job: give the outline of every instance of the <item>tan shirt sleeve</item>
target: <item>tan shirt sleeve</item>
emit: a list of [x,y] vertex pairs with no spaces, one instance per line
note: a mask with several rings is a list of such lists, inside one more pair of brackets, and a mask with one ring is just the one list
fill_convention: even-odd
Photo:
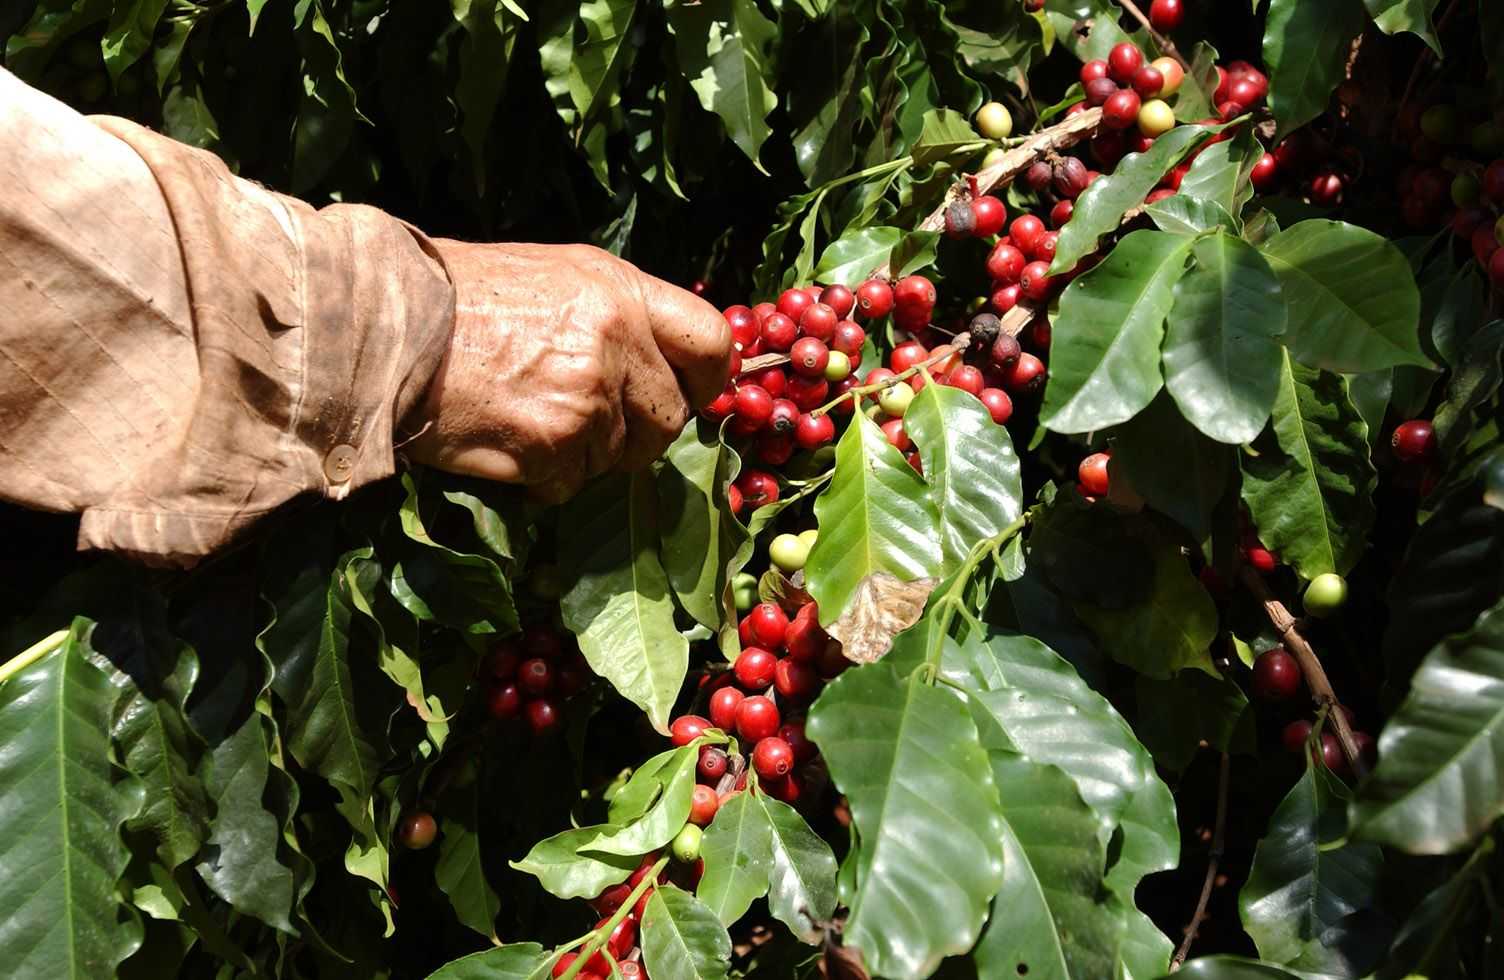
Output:
[[432,244],[416,230],[373,208],[340,204],[319,210],[234,176],[215,155],[179,144],[120,118],[82,116],[0,69],[0,497],[39,509],[81,512],[80,547],[111,549],[186,564],[217,549],[270,510],[307,491],[335,498],[394,472],[394,426],[418,400],[442,357],[454,317],[454,291]]

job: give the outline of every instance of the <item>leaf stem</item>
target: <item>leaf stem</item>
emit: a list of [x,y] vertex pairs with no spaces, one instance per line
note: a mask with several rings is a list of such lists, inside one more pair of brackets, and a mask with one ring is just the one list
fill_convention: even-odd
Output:
[[987,557],[996,555],[998,549],[1023,529],[1028,521],[1028,514],[1024,513],[996,534],[983,539],[973,546],[966,559],[953,575],[950,586],[934,603],[929,614],[937,618],[930,632],[929,644],[923,669],[927,670],[930,684],[936,678],[943,651],[944,639],[948,634],[953,617],[962,607],[961,595],[969,580]]
[[1170,965],[1170,972],[1177,971],[1186,958],[1202,923],[1205,921],[1207,908],[1224,848],[1226,818],[1230,780],[1230,754],[1224,751],[1220,757],[1217,805],[1213,837],[1209,854],[1209,860],[1202,887],[1192,918],[1186,927],[1183,940],[1172,958]]
[[12,676],[29,666],[60,647],[69,635],[69,630],[59,630],[38,641],[0,666],[0,685]]
[[669,858],[665,856],[659,859],[648,873],[637,885],[613,915],[601,926],[591,933],[579,955],[559,978],[559,980],[574,980],[593,956],[606,942],[614,930],[630,913],[644,893],[656,884],[658,875],[668,863]]
[[1298,629],[1297,620],[1273,594],[1260,574],[1249,566],[1243,566],[1242,575],[1244,583],[1264,607],[1267,615],[1288,650],[1293,654],[1300,666],[1316,706],[1328,708],[1341,748],[1356,779],[1361,781],[1369,772],[1361,757],[1352,730],[1344,711],[1334,710],[1340,703],[1319,659],[1314,650]]

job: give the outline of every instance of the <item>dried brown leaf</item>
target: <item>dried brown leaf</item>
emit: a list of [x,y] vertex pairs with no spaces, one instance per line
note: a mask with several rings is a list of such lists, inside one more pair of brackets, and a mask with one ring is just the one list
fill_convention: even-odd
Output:
[[847,659],[860,664],[876,662],[888,651],[895,636],[918,621],[923,612],[928,596],[938,583],[937,579],[925,578],[906,583],[886,571],[878,571],[864,578],[857,588],[851,602],[836,621],[827,628],[827,633],[842,644]]

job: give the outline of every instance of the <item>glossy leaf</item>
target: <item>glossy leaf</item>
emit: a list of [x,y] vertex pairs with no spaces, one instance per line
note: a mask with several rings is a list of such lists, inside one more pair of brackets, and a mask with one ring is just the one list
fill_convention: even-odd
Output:
[[1442,56],[1441,46],[1436,36],[1432,14],[1439,0],[1364,0],[1364,4],[1376,25],[1387,34],[1403,32],[1413,33],[1422,39],[1438,57]]
[[758,794],[755,799],[765,812],[769,827],[772,863],[769,875],[768,903],[771,914],[808,943],[815,941],[819,934],[818,923],[828,920],[835,912],[837,863],[829,844],[811,829],[797,810],[764,794]]
[[1163,349],[1165,385],[1186,419],[1215,441],[1236,445],[1251,441],[1264,427],[1277,395],[1283,358],[1278,338],[1284,332],[1286,315],[1278,281],[1255,248],[1229,234],[1219,233],[1198,239],[1192,250],[1193,266],[1175,283],[1174,304],[1170,312]]
[[427,980],[532,980],[551,957],[539,944],[528,942],[509,944],[464,956],[445,965],[428,976]]
[[805,567],[806,588],[820,606],[822,623],[829,626],[847,606],[867,577],[883,571],[905,582],[936,576],[941,562],[938,515],[925,482],[888,442],[876,423],[858,414],[837,443],[835,473],[830,484],[815,501],[814,512],[819,524],[819,535]]
[[639,473],[600,479],[569,503],[560,520],[572,530],[565,544],[566,564],[576,573],[575,581],[560,601],[564,625],[576,634],[582,652],[595,673],[609,680],[619,693],[643,709],[656,729],[667,732],[668,717],[688,667],[688,643],[675,627],[668,578],[659,558],[658,504],[652,474]]
[[726,578],[726,569],[734,546],[727,528],[721,501],[732,463],[713,423],[699,418],[685,428],[666,453],[657,480],[662,536],[660,551],[663,566],[680,605],[698,622],[713,629],[720,625],[724,617],[720,600]]
[[1345,927],[1344,919],[1373,905],[1383,857],[1378,846],[1364,843],[1345,843],[1347,789],[1319,763],[1309,762],[1304,773],[1273,813],[1266,834],[1257,846],[1248,878],[1238,896],[1242,925],[1253,939],[1263,959],[1278,963],[1291,963],[1306,955],[1309,944],[1340,948],[1367,937]]
[[620,105],[621,79],[637,47],[627,42],[638,0],[589,0],[578,4],[557,2],[543,6],[539,13],[539,29],[542,36],[539,51],[547,89],[564,124],[572,134],[575,144],[584,149],[597,178],[609,187],[604,148],[607,114]]
[[857,889],[843,933],[844,942],[859,949],[872,973],[897,978],[927,977],[945,956],[968,951],[980,932],[989,903],[1002,882],[1001,819],[996,786],[974,724],[961,701],[947,691],[925,684],[919,672],[905,679],[885,662],[849,670],[829,685],[809,713],[808,734],[821,748],[836,787],[847,797],[860,844],[857,854]]
[[1232,221],[1231,231],[1241,230],[1241,223],[1238,219],[1253,190],[1249,177],[1253,167],[1264,151],[1251,129],[1244,127],[1230,140],[1223,140],[1208,147],[1196,156],[1182,179],[1176,194],[1160,204],[1165,205],[1180,199],[1220,208]]
[[943,557],[941,576],[956,570],[978,542],[996,535],[1020,516],[1022,508],[1022,484],[1018,458],[1006,429],[993,421],[985,406],[971,393],[937,383],[927,384],[904,413],[904,429],[919,448],[925,480],[930,486],[938,515]]
[[1401,364],[1430,366],[1420,349],[1418,329],[1420,302],[1412,273],[1402,253],[1380,235],[1346,223],[1315,219],[1297,223],[1266,241],[1261,251],[1280,282],[1289,313],[1285,340],[1295,358],[1308,366],[1347,373],[1377,370]]
[[1103,608],[1123,608],[1142,601],[1149,595],[1153,562],[1136,533],[1135,523],[1108,508],[1093,506],[1073,491],[1060,491],[1044,506],[1033,511],[1033,526],[1028,541],[1030,566],[1037,567],[1053,589],[1068,599],[1086,601]]
[[691,895],[671,885],[654,888],[648,901],[640,934],[644,965],[650,975],[686,980],[719,980],[726,977],[732,949],[730,937],[713,912]]
[[102,44],[105,64],[113,81],[117,79],[148,51],[157,25],[168,5],[168,0],[132,0],[129,2],[115,4]]
[[1088,432],[1124,422],[1146,407],[1161,387],[1160,348],[1164,337],[1165,319],[1173,305],[1175,283],[1183,273],[1193,238],[1142,229],[1126,236],[1100,265],[1070,284],[1061,296],[1059,312],[1053,320],[1052,353],[1041,415],[1042,424],[1057,432]]
[[911,151],[915,166],[920,166],[967,155],[988,144],[974,129],[963,114],[951,109],[938,109],[926,113],[923,120],[923,128]]
[[1186,421],[1168,393],[1163,391],[1145,410],[1117,429],[1109,466],[1110,479],[1125,479],[1151,508],[1175,520],[1201,542],[1211,534],[1214,511],[1228,489],[1229,477],[1236,467],[1235,449],[1211,440]]
[[1152,219],[1159,230],[1172,234],[1193,235],[1221,228],[1236,234],[1238,223],[1220,203],[1177,194],[1145,207],[1145,213]]
[[[1178,126],[1155,140],[1149,150],[1142,153],[1130,153],[1121,160],[1113,172],[1092,182],[1076,200],[1071,219],[1061,228],[1055,257],[1050,268],[1051,275],[1069,271],[1083,258],[1097,250],[1100,238],[1116,230],[1129,210],[1141,206],[1145,198],[1161,179],[1211,132],[1207,128],[1195,125]],[[1115,257],[1122,244],[1111,253]]]
[[1379,735],[1379,762],[1352,805],[1352,831],[1355,836],[1419,854],[1445,854],[1467,845],[1504,812],[1504,665],[1504,605],[1494,605],[1469,631],[1444,639],[1422,663],[1411,682],[1410,694]]
[[522,19],[511,13],[500,0],[450,0],[451,14],[466,34],[460,49],[460,72],[454,96],[461,113],[460,133],[471,153],[472,167],[478,192],[486,193],[485,144],[495,113],[505,89],[513,51]]
[[597,825],[565,831],[539,842],[521,860],[511,862],[512,867],[536,876],[543,888],[559,898],[593,898],[607,887],[624,881],[639,864],[639,856],[626,857],[617,855],[580,853],[580,849],[590,844],[605,828]]
[[1194,980],[1302,980],[1302,975],[1273,964],[1227,955],[1201,957],[1186,962],[1180,970],[1160,979],[1166,980],[1170,978]]
[[438,859],[433,872],[435,882],[447,897],[457,919],[464,925],[490,940],[496,941],[495,921],[501,907],[501,900],[487,878],[484,865],[485,828],[479,780],[472,773],[451,783],[442,800]]
[[719,809],[705,832],[701,845],[704,873],[696,889],[697,898],[727,927],[742,917],[753,902],[767,892],[772,861],[771,827],[765,810],[751,792],[743,791],[729,798]]
[[641,855],[668,844],[685,824],[690,812],[698,745],[680,747],[659,757],[664,759],[646,782],[647,797],[652,803],[641,812],[626,812],[615,800],[609,818],[620,827],[606,827],[594,838],[580,846],[581,853],[627,857]]
[[885,226],[875,226],[851,230],[829,245],[822,254],[813,274],[817,281],[823,283],[838,283],[853,287],[870,277],[871,273],[886,262],[903,235],[901,229]]
[[1375,513],[1372,495],[1378,478],[1368,455],[1367,427],[1347,396],[1346,379],[1296,363],[1286,355],[1270,429],[1255,442],[1255,454],[1242,455],[1243,495],[1262,543],[1308,579],[1327,572],[1348,573],[1361,556]]
[[675,38],[679,67],[705,110],[718,114],[732,140],[760,170],[759,151],[771,132],[766,119],[779,102],[770,85],[773,70],[768,51],[776,33],[775,25],[760,12],[754,0],[703,0],[693,3],[676,0],[665,5],[670,29]]
[[1134,730],[1162,768],[1177,772],[1183,771],[1191,762],[1203,742],[1218,751],[1255,755],[1256,751],[1254,716],[1247,697],[1235,682],[1194,670],[1186,670],[1165,681],[1143,676],[1136,678],[1136,689],[1141,710]]
[[7,952],[7,969],[17,976],[60,976],[82,980],[111,975],[141,942],[141,928],[135,914],[122,904],[118,883],[129,857],[122,835],[122,825],[136,815],[143,803],[140,783],[116,783],[109,748],[110,710],[116,694],[107,677],[87,660],[88,636],[92,623],[79,619],[61,646],[0,684],[0,785],[6,787],[6,806],[0,813],[0,861],[7,870],[0,878],[0,944]]
[[1324,111],[1333,90],[1342,79],[1351,41],[1365,26],[1364,10],[1359,0],[1334,0],[1312,3],[1301,0],[1271,0],[1264,29],[1263,56],[1269,75],[1268,102],[1282,133],[1288,133]]

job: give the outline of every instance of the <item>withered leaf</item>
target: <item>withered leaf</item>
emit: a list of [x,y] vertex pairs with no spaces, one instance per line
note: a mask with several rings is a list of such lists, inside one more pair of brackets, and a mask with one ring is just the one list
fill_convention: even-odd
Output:
[[905,583],[887,571],[877,571],[863,579],[856,589],[851,602],[836,621],[827,628],[827,634],[842,643],[844,655],[853,662],[862,664],[876,662],[888,651],[895,636],[915,623],[922,615],[928,596],[938,583],[937,579],[928,577]]
[[820,965],[821,974],[828,980],[870,980],[870,975],[865,968],[860,952],[854,948],[840,945],[833,937],[827,936]]
[[759,597],[762,601],[777,604],[787,612],[793,613],[801,606],[811,601],[811,597],[804,587],[802,574],[797,572],[794,578],[785,577],[777,568],[769,568],[761,577],[758,584]]

